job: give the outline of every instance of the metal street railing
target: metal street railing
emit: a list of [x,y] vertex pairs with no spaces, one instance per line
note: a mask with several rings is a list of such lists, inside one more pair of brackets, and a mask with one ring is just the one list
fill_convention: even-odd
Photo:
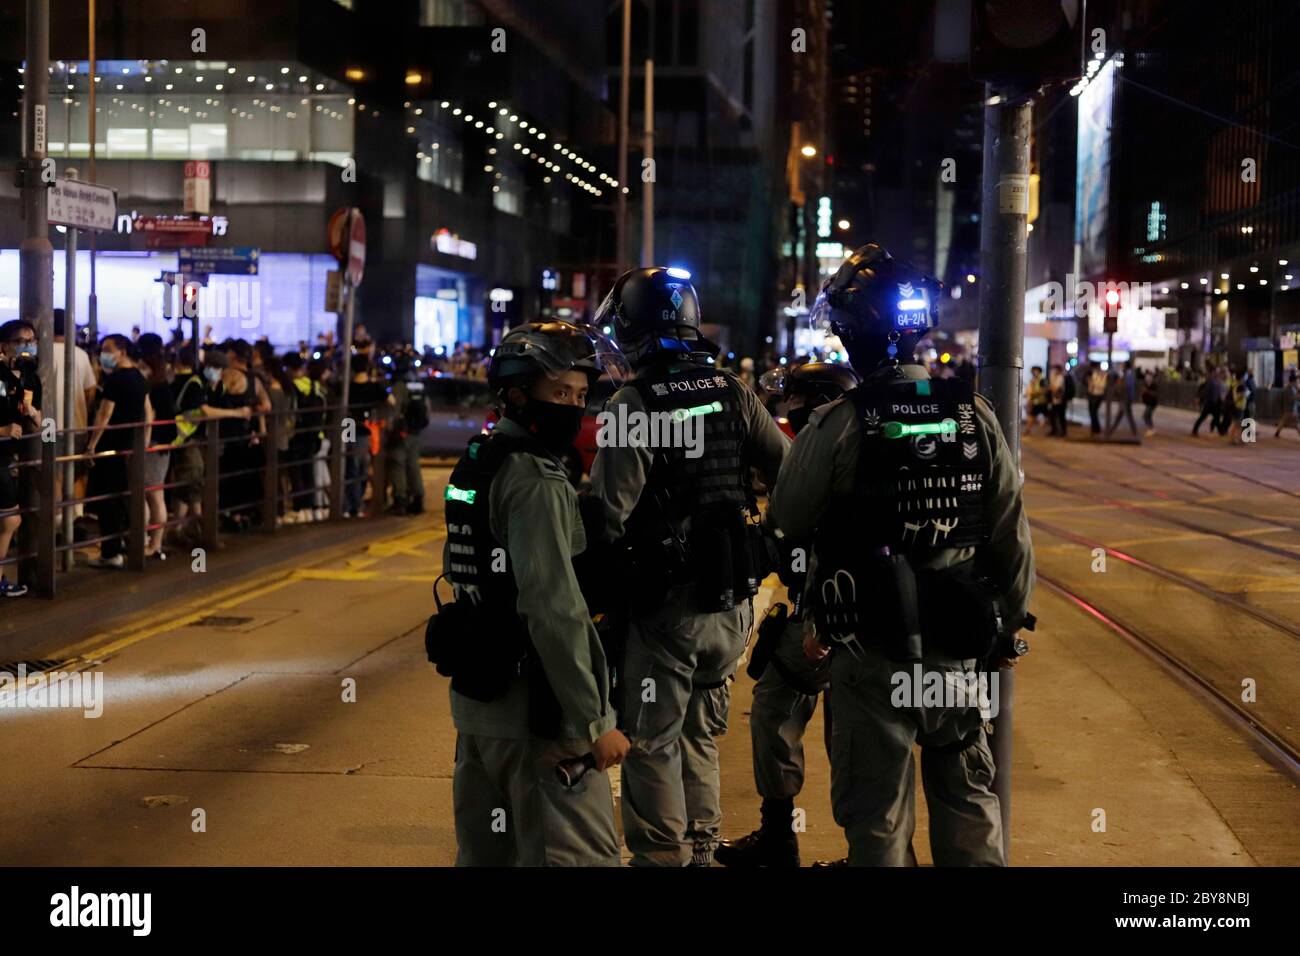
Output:
[[[319,424],[302,426],[291,420],[301,413],[290,409],[251,414],[252,429],[246,434],[221,434],[221,423],[242,420],[228,417],[186,417],[183,421],[203,425],[201,436],[173,444],[148,444],[149,430],[178,423],[176,419],[105,426],[103,432],[129,432],[130,447],[59,455],[72,439],[96,431],[94,427],[56,431],[47,442],[40,433],[17,438],[0,438],[0,463],[16,447],[22,524],[2,567],[20,566],[22,578],[39,597],[55,596],[58,570],[72,570],[75,552],[123,536],[126,569],[144,571],[149,533],[196,524],[196,545],[210,552],[217,548],[224,528],[235,528],[243,515],[251,528],[254,513],[260,533],[275,533],[282,513],[305,498],[314,509],[325,499],[331,521],[343,517],[346,485],[371,484],[368,517],[382,515],[386,506],[386,426],[376,429],[378,445],[366,470],[345,479],[345,452],[360,459],[373,437],[363,420],[366,413],[382,413],[385,405],[353,406],[347,416],[341,403],[311,410],[325,419]],[[174,516],[169,507],[166,521],[149,522],[147,492],[160,490],[166,493],[195,483],[188,480],[171,480],[172,466],[187,447],[201,450],[203,467],[197,515]],[[61,473],[85,461],[92,469],[113,458],[125,459],[125,486],[105,493],[63,497]],[[113,501],[123,502],[126,514],[124,535],[112,531],[85,538],[59,534],[65,512]],[[314,431],[322,433],[322,449],[310,458],[284,459],[280,444],[293,448],[293,437]],[[146,456],[172,452],[167,474],[161,483],[146,484]],[[314,480],[308,487],[293,479],[286,491],[285,477],[303,474],[308,465]],[[238,489],[251,490],[256,483],[258,494],[250,497]],[[244,445],[235,455],[227,450]]]

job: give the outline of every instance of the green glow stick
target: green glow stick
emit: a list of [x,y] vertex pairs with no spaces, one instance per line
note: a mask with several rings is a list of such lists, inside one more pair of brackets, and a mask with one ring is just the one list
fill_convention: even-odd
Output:
[[914,435],[931,434],[956,434],[956,421],[949,419],[941,422],[910,425],[905,423],[891,421],[883,423],[883,430],[886,438],[901,438]]
[[720,401],[714,401],[710,404],[681,409],[675,409],[673,412],[673,418],[677,421],[683,421],[690,417],[698,416],[722,411],[723,407]]

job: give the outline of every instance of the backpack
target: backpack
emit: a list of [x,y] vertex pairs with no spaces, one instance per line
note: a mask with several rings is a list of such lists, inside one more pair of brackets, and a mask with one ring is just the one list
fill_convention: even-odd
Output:
[[405,401],[402,414],[406,433],[411,434],[419,434],[429,425],[430,421],[426,391],[424,382],[419,380],[403,382]]

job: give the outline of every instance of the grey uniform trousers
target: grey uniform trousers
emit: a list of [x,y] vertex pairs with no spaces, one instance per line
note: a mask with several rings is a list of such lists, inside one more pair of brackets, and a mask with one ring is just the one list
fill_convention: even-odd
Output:
[[[817,706],[817,693],[809,694],[809,690],[826,690],[830,679],[829,657],[813,664],[803,653],[803,621],[793,618],[788,620],[773,654],[776,663],[769,662],[754,687],[750,721],[753,766],[757,792],[763,799],[787,799],[795,797],[802,789],[805,776],[803,737]],[[797,689],[782,672],[782,668],[803,686]],[[828,732],[832,723],[826,714]],[[830,738],[828,733],[826,744],[829,753]]]
[[687,588],[675,589],[653,613],[631,620],[626,643],[623,724],[633,746],[622,766],[621,807],[626,842],[634,866],[679,866],[710,862],[719,839],[721,818],[719,757],[715,738],[726,732],[730,695],[729,680],[742,653],[754,616],[749,600],[731,611],[698,614]]
[[[922,777],[928,813],[931,848],[936,866],[1004,865],[999,800],[991,789],[994,766],[978,707],[894,707],[893,673],[911,671],[911,665],[891,663],[869,643],[858,660],[846,647],[837,647],[831,657],[834,720],[832,746],[832,802],[835,820],[847,833],[850,866],[914,866],[911,842],[915,827],[915,775],[913,745],[922,745]],[[926,657],[924,668],[950,672],[971,670],[975,662]],[[971,742],[965,749],[949,748],[965,738]]]
[[409,505],[415,500],[423,498],[423,484],[420,466],[420,435],[416,434],[403,437],[391,436],[388,448],[388,475],[392,488],[394,505],[405,507]]
[[558,761],[587,753],[591,748],[586,742],[499,738],[461,732],[457,735],[453,790],[455,830],[458,846],[456,866],[619,866],[620,856],[611,786],[606,772],[589,771],[572,789],[563,787],[555,777],[554,768]]

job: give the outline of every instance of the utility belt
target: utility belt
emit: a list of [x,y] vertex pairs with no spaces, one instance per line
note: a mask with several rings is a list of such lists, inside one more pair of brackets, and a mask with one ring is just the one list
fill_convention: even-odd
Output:
[[640,587],[631,598],[631,613],[643,614],[662,604],[671,589],[690,585],[698,610],[706,613],[729,611],[756,594],[763,579],[775,568],[759,523],[750,521],[743,505],[719,505],[693,515],[688,529],[684,529],[656,496],[652,519],[630,533],[629,559]]
[[1017,652],[1009,646],[1014,628],[1007,619],[1004,600],[990,581],[978,571],[974,558],[943,569],[915,569],[906,556],[883,550],[851,561],[822,560],[820,555],[814,586],[815,616],[820,639],[831,646],[844,646],[855,656],[861,656],[864,642],[873,642],[892,662],[918,662],[926,651],[964,660],[986,661],[997,655],[1014,656]]
[[458,600],[442,604],[435,582],[434,594],[437,611],[427,621],[425,639],[426,655],[440,675],[451,678],[451,690],[476,701],[490,703],[505,696],[516,679],[526,678],[528,682],[529,730],[534,736],[555,740],[560,734],[562,711],[530,639],[525,624],[514,611],[513,601],[504,606],[499,602]]

